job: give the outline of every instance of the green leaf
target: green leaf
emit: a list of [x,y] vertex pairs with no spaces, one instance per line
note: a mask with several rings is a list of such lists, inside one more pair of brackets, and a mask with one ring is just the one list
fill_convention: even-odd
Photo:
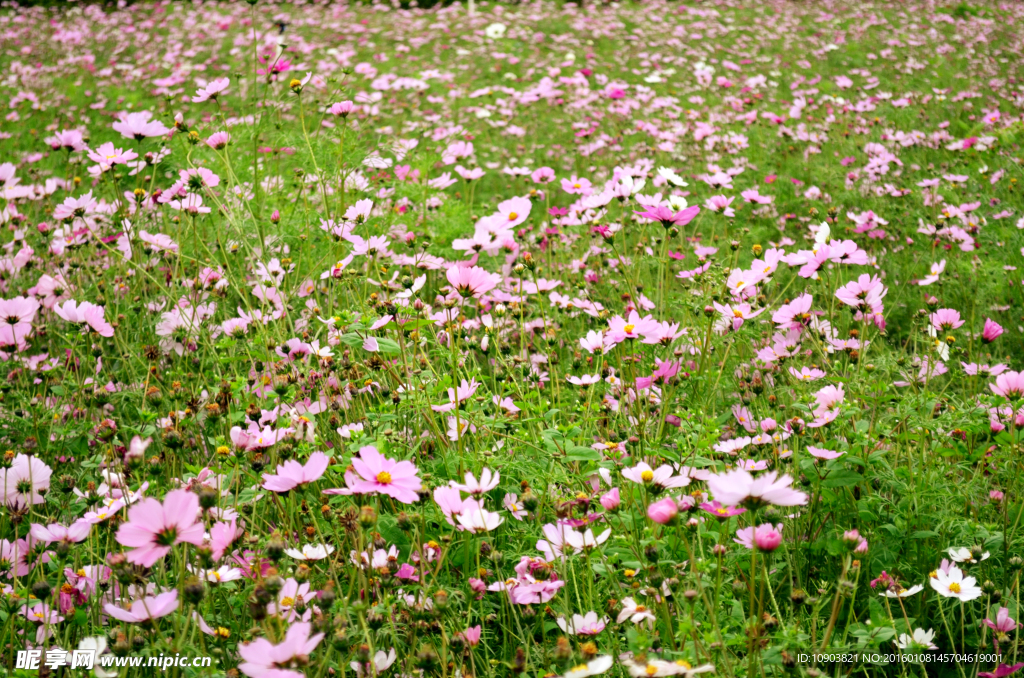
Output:
[[828,477],[823,481],[822,486],[830,488],[837,488],[853,486],[863,481],[863,475],[850,470],[840,469],[830,473]]

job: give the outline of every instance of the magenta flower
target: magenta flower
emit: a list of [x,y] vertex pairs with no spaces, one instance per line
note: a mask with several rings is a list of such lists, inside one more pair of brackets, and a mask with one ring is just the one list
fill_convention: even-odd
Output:
[[1024,667],[1024,663],[1018,663],[1014,665],[999,664],[996,670],[991,672],[980,672],[977,674],[978,678],[1004,678],[1015,673],[1023,667]]
[[149,567],[169,553],[173,545],[180,543],[203,544],[204,526],[196,521],[199,510],[199,500],[197,495],[186,490],[175,490],[167,493],[163,504],[153,498],[146,498],[129,509],[128,514],[129,521],[120,526],[116,537],[117,543],[134,548],[126,554],[128,562]]
[[637,215],[652,221],[659,221],[667,229],[673,227],[683,227],[692,221],[700,211],[700,206],[691,206],[681,211],[677,212],[668,207],[662,206],[648,208],[645,212],[633,212]]
[[1002,633],[1008,633],[1022,626],[1023,625],[1010,618],[1008,607],[1000,607],[997,613],[995,622],[987,618],[983,620],[983,623],[993,630]]
[[756,527],[752,526],[738,530],[734,541],[748,549],[756,548],[761,551],[766,552],[774,551],[781,545],[782,539],[783,524],[773,525],[766,523]]
[[128,610],[111,603],[104,604],[104,610],[108,615],[126,623],[145,623],[163,617],[175,611],[179,605],[177,589],[154,596],[147,596],[132,603]]
[[478,297],[495,288],[501,280],[501,275],[491,273],[478,266],[467,267],[455,265],[448,268],[446,274],[447,280],[456,291],[464,297]]
[[992,342],[1004,333],[1004,329],[997,323],[990,319],[986,318],[982,334],[982,341],[987,344]]
[[360,478],[351,488],[354,494],[385,494],[403,503],[412,504],[419,500],[418,493],[422,486],[417,467],[410,461],[399,461],[382,456],[373,445],[360,448],[359,457],[352,458],[352,466]]
[[329,457],[321,452],[314,452],[310,456],[306,464],[302,465],[297,460],[289,460],[277,467],[275,475],[263,474],[264,481],[262,487],[268,490],[281,493],[289,491],[301,485],[312,483],[322,477],[329,464]]

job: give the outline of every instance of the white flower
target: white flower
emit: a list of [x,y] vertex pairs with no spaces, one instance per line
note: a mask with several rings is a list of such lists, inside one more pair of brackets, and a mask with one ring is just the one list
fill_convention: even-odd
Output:
[[965,547],[951,547],[947,551],[953,562],[960,563],[965,562],[971,564],[975,564],[989,558],[991,552],[984,552],[979,559],[975,559],[972,554],[971,550]]
[[688,207],[688,202],[684,197],[675,195],[671,195],[668,197],[668,201],[672,209],[676,211],[682,211]]
[[613,665],[613,658],[609,655],[602,655],[584,664],[575,666],[565,673],[563,678],[586,678],[604,673]]
[[683,676],[687,678],[697,674],[715,671],[714,666],[707,664],[694,668],[687,661],[679,660],[673,662],[657,659],[649,659],[646,664],[632,663],[627,664],[628,672],[632,678],[659,678],[667,676]]
[[617,618],[617,623],[621,623],[628,619],[634,623],[638,624],[646,620],[651,627],[656,618],[652,611],[647,606],[637,603],[632,597],[628,597],[623,600],[623,608]]
[[814,240],[817,245],[822,245],[828,242],[830,235],[830,227],[827,222],[822,222],[817,229]]
[[591,550],[596,548],[610,537],[611,533],[611,528],[606,529],[603,533],[595,537],[593,530],[588,528],[584,533],[573,530],[566,532],[565,537],[567,543],[577,550]]
[[83,638],[76,649],[94,653],[93,662],[93,671],[96,678],[114,678],[118,675],[118,671],[108,671],[100,664],[99,657],[107,650],[107,639],[101,636]]
[[485,30],[485,34],[488,38],[495,39],[502,38],[508,28],[502,23],[495,22],[489,25]]
[[[378,674],[388,669],[395,661],[397,657],[396,650],[392,647],[388,653],[381,651],[376,652],[373,659],[374,669],[373,674]],[[366,673],[365,669],[370,665],[363,665],[358,662],[350,662],[350,667],[356,672],[357,676],[362,676]]]
[[923,585],[915,585],[909,589],[901,589],[895,592],[887,589],[885,592],[879,595],[889,598],[904,598],[909,597],[923,590]]
[[963,602],[967,602],[979,598],[982,594],[982,590],[977,586],[975,577],[964,577],[963,573],[957,566],[950,566],[948,573],[938,570],[930,581],[931,586],[942,596],[956,598]]
[[932,629],[926,631],[921,628],[914,629],[913,636],[905,634],[901,634],[895,644],[901,649],[916,648],[923,648],[933,650],[938,648],[932,641],[935,635]]
[[297,549],[286,549],[285,553],[293,558],[297,560],[321,560],[326,558],[335,551],[335,547],[330,545],[316,544],[307,544],[302,547],[301,551]]
[[483,532],[488,532],[494,530],[504,522],[504,518],[497,513],[490,512],[480,507],[468,510],[457,516],[458,522],[468,531],[472,533]]
[[666,179],[670,183],[679,187],[684,187],[688,185],[675,171],[667,167],[659,167],[657,171],[659,175]]

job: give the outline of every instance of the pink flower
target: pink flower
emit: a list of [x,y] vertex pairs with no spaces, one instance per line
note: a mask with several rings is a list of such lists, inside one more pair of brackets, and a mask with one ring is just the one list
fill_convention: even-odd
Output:
[[482,629],[481,624],[473,627],[468,628],[460,634],[467,644],[473,647],[477,646],[480,641]]
[[352,101],[346,101],[335,103],[329,107],[327,112],[332,115],[344,118],[355,111],[356,107]]
[[[107,614],[121,621],[129,623],[140,623],[154,620],[167,615],[176,610],[179,605],[177,589],[154,596],[147,596],[133,602],[128,610],[111,603],[104,604],[104,609]],[[198,531],[202,532],[201,524]]]
[[238,645],[238,653],[244,661],[238,667],[241,672],[253,678],[301,678],[306,674],[302,671],[309,663],[309,656],[324,638],[323,632],[310,636],[312,625],[307,622],[298,622],[291,626],[282,642],[276,645],[264,638],[259,638],[246,644]]
[[166,135],[170,130],[161,122],[152,120],[152,113],[147,111],[128,113],[121,113],[117,116],[119,121],[113,124],[114,131],[119,132],[124,138],[139,140],[149,137],[157,137]]
[[982,334],[982,341],[987,344],[992,342],[1004,333],[1004,329],[997,323],[990,319],[986,318]]
[[993,630],[1003,633],[1009,633],[1022,626],[1010,617],[1008,608],[1002,606],[997,613],[995,622],[987,618],[983,620],[983,623]]
[[964,324],[958,311],[951,309],[940,309],[931,314],[930,321],[933,327],[938,331],[958,328]]
[[675,501],[671,497],[666,497],[648,506],[647,513],[649,518],[653,521],[659,524],[667,524],[673,521],[676,517],[678,513],[678,507]]
[[329,457],[321,452],[314,452],[310,456],[306,464],[302,465],[297,460],[289,460],[277,467],[275,475],[263,474],[264,481],[262,487],[268,490],[281,493],[290,491],[296,487],[314,482],[323,476],[329,464]]
[[113,337],[114,329],[104,318],[105,307],[86,302],[79,303],[74,300],[68,300],[61,304],[55,305],[53,309],[57,315],[69,323],[78,324],[85,323],[102,337]]
[[989,388],[997,395],[1003,396],[1007,398],[1024,396],[1024,373],[1010,371],[999,375],[996,380],[996,384],[989,384]]
[[230,83],[230,78],[218,78],[209,83],[204,87],[197,89],[196,94],[192,99],[192,103],[200,103],[209,100],[214,100],[227,89]]
[[173,545],[185,542],[199,545],[203,542],[204,526],[196,522],[199,506],[198,495],[186,490],[173,490],[166,495],[163,504],[153,498],[146,498],[130,508],[128,512],[129,521],[120,526],[116,537],[117,543],[134,548],[127,555],[128,562],[148,568],[169,553]]
[[735,217],[735,211],[731,208],[731,204],[734,200],[734,198],[721,195],[716,195],[709,198],[705,201],[705,207],[710,210],[720,212],[727,217]]
[[501,280],[501,275],[490,273],[479,266],[465,267],[456,265],[448,268],[446,274],[447,280],[456,291],[464,297],[478,297],[495,288]]
[[40,305],[34,298],[19,296],[9,300],[0,299],[0,347],[15,346],[21,346],[24,342],[25,337],[31,332],[33,322]]
[[748,203],[769,204],[773,202],[773,197],[760,195],[757,188],[755,188],[740,192],[741,197]]
[[648,334],[660,330],[660,324],[650,315],[641,318],[637,312],[633,309],[625,319],[620,316],[612,317],[609,321],[608,339],[615,343],[619,343],[627,339],[636,339],[644,337]]
[[810,310],[813,303],[813,297],[805,292],[789,303],[782,306],[773,314],[772,319],[777,325],[786,328],[797,329],[807,324],[810,320],[812,316]]
[[230,141],[231,137],[229,133],[225,131],[219,131],[211,135],[205,142],[209,147],[215,150],[219,150],[225,148]]
[[20,508],[26,508],[30,505],[41,504],[45,502],[44,494],[49,490],[52,471],[49,466],[37,457],[21,453],[16,455],[10,468],[6,469],[0,469],[0,491],[3,505],[13,505]]
[[47,544],[58,542],[66,545],[83,541],[89,536],[92,526],[88,523],[80,521],[74,523],[69,527],[56,523],[46,526],[35,523],[31,525],[30,532],[37,541]]
[[555,180],[556,175],[553,169],[547,166],[536,169],[531,175],[532,182],[533,181],[540,184],[549,183]]
[[446,412],[454,409],[461,403],[467,400],[475,394],[480,385],[474,378],[467,382],[463,379],[460,385],[455,389],[449,388],[447,391],[450,402],[443,405],[431,406],[431,409],[438,412]]
[[590,195],[593,191],[591,182],[584,178],[578,178],[575,174],[569,179],[562,179],[561,186],[566,193],[586,196]]
[[357,480],[351,488],[354,494],[385,494],[403,503],[412,504],[419,500],[418,493],[422,486],[417,467],[410,461],[397,462],[380,454],[374,446],[367,446],[360,449],[359,456],[352,459],[352,465],[355,471],[362,480]]
[[613,488],[608,492],[601,496],[599,501],[604,508],[608,511],[614,511],[618,509],[621,504],[621,501],[619,488]]
[[835,296],[846,305],[856,308],[867,307],[871,308],[880,305],[882,298],[886,295],[887,290],[878,277],[863,273],[856,281],[851,281],[836,291]]
[[813,446],[808,446],[806,449],[810,455],[818,459],[829,460],[838,458],[844,455],[846,452],[839,452]]
[[668,207],[660,206],[656,207],[649,207],[645,212],[633,212],[637,215],[652,221],[659,221],[667,229],[674,226],[679,227],[683,227],[692,221],[700,211],[700,206],[691,206],[681,211],[677,212]]
[[781,523],[775,526],[765,523],[754,528],[753,526],[741,529],[737,531],[737,537],[733,541],[748,549],[752,549],[756,546],[758,550],[766,552],[774,551],[781,544],[782,538],[781,532],[784,526]]
[[497,486],[500,480],[500,472],[493,472],[487,468],[483,468],[479,481],[472,472],[467,472],[464,477],[465,484],[455,485],[458,489],[474,496],[479,497]]
[[523,223],[528,217],[532,207],[532,203],[529,198],[521,197],[514,197],[498,204],[498,215],[492,216],[492,223],[496,230],[513,228]]
[[102,171],[109,171],[114,165],[127,163],[138,158],[138,154],[131,150],[124,151],[115,147],[111,141],[103,144],[96,149],[88,151],[88,157],[99,165]]
[[791,487],[793,480],[790,476],[784,475],[780,478],[775,470],[760,476],[756,479],[746,470],[736,469],[723,474],[713,475],[707,480],[707,487],[716,500],[725,505],[733,506],[748,502],[756,505],[764,503],[779,506],[791,506],[802,505],[807,502],[807,495]]

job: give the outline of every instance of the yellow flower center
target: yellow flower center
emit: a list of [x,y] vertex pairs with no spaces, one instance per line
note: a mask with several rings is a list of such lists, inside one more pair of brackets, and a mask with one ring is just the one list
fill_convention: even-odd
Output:
[[80,569],[76,571],[76,575],[80,577],[84,577],[86,576],[86,572],[84,569]]
[[642,471],[641,477],[644,482],[647,483],[652,481],[654,477],[653,471],[649,470]]
[[579,189],[581,188],[581,184],[577,183],[574,183],[572,188]]
[[630,569],[626,569],[623,574],[627,577],[632,577],[636,574],[635,570]]
[[633,333],[635,328],[635,324],[628,324],[624,326],[624,331],[629,334]]
[[388,484],[392,482],[392,475],[384,470],[376,475],[376,481],[381,484]]
[[725,516],[729,513],[728,509],[724,507],[721,507],[717,509],[716,508],[715,512],[720,515]]
[[636,612],[641,613],[646,611],[646,606],[642,605],[637,605],[635,609]]
[[230,637],[230,630],[224,627],[217,627],[216,634],[221,637],[226,638]]
[[654,676],[658,673],[658,668],[652,664],[647,664],[645,671],[648,676]]
[[508,218],[509,221],[513,221],[517,219],[518,218],[518,214],[516,212],[513,212],[509,213]]
[[933,579],[937,579],[937,571],[934,570],[930,572],[929,577]]
[[586,664],[582,664],[580,665],[574,666],[571,670],[571,672],[582,671],[584,671],[588,669],[587,665]]
[[684,660],[677,660],[675,663],[680,666],[683,667],[687,670],[688,670],[692,669],[692,665],[686,661]]
[[959,583],[954,582],[950,583],[948,588],[951,593],[957,593],[957,594],[961,592],[961,587]]
[[291,597],[283,597],[280,602],[280,606],[283,608],[289,608],[295,605],[295,599]]
[[733,314],[735,318],[741,318],[744,316],[743,315],[742,311],[738,309],[734,309]]

